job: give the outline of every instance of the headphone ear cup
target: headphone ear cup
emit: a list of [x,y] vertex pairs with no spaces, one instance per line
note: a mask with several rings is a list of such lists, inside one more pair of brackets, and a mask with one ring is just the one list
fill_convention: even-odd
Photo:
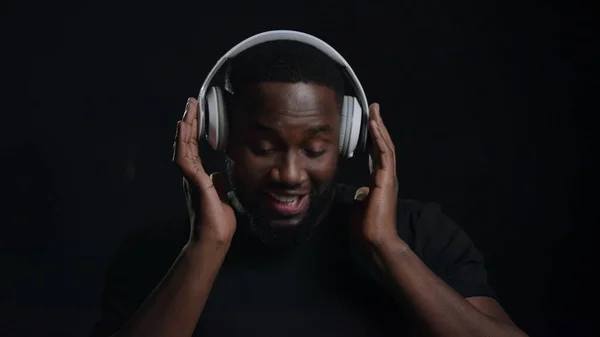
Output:
[[206,111],[206,104],[202,104],[202,102],[201,98],[198,98],[198,117],[197,115],[198,121],[198,141],[201,141],[202,139],[206,139],[207,136],[206,123],[205,124],[207,112]]
[[342,115],[340,130],[341,135],[340,146],[340,152],[343,157],[348,158],[352,157],[356,148],[360,136],[362,111],[360,104],[356,97],[352,96],[344,96]]
[[229,137],[229,125],[228,116],[225,99],[223,92],[220,88],[217,88],[218,111],[220,123],[219,122],[220,132],[219,143],[218,150],[222,151],[226,150]]
[[[347,137],[347,157],[353,157],[355,151],[358,145],[361,134],[363,120],[362,115],[362,109],[360,104],[357,98],[353,97],[349,97],[352,102],[350,105],[350,114],[347,119],[349,123],[349,131]],[[365,122],[368,123],[368,121]]]
[[223,94],[220,88],[214,86],[209,88],[206,94],[206,102],[208,122],[208,128],[207,132],[208,136],[208,142],[214,150],[224,150],[227,140],[227,135],[228,131],[227,126],[227,120],[225,108],[225,104]]
[[340,133],[339,148],[339,152],[342,157],[344,157],[345,156],[347,127],[348,115],[348,111],[349,111],[347,107],[348,103],[347,98],[349,96],[344,96],[342,104],[340,123],[340,127],[339,129]]

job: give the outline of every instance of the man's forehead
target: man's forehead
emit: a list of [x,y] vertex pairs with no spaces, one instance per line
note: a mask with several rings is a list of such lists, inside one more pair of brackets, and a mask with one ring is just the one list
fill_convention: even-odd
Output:
[[248,93],[250,107],[257,112],[269,112],[288,115],[303,115],[303,116],[326,112],[331,109],[335,110],[337,106],[336,96],[333,90],[325,86],[317,84],[300,82],[296,83],[268,82],[262,82],[253,86]]
[[334,131],[332,125],[326,122],[318,121],[311,123],[301,123],[303,122],[296,123],[292,123],[280,122],[276,121],[273,123],[266,123],[256,120],[246,124],[247,128],[251,130],[261,132],[267,131],[270,132],[279,133],[286,129],[290,127],[295,128],[302,129],[304,133],[310,136],[314,136],[323,133],[329,133]]
[[255,109],[247,114],[244,123],[247,128],[258,131],[274,131],[292,128],[297,129],[302,129],[311,133],[327,132],[332,131],[333,126],[338,124],[339,113],[322,107],[315,109],[287,109],[270,106],[263,109]]

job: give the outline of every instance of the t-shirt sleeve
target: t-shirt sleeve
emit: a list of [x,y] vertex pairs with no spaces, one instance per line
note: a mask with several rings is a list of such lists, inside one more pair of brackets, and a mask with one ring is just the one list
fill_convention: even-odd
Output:
[[148,227],[142,232],[135,233],[125,238],[122,243],[120,248],[105,273],[103,290],[101,296],[102,303],[100,316],[92,330],[90,337],[108,337],[122,329],[165,276],[177,257],[185,241],[186,234],[181,235],[171,227],[161,226]]
[[484,258],[482,254],[476,247],[468,235],[453,221],[443,213],[438,204],[424,204],[412,225],[412,247],[434,273],[464,297],[485,296],[496,298],[496,293],[488,283],[487,278],[487,273],[484,267]]
[[92,330],[91,337],[107,337],[119,331],[127,322],[139,306],[140,297],[134,298],[133,293],[128,293],[129,283],[130,277],[123,273],[127,270],[122,269],[123,265],[117,260],[109,268],[105,275],[104,286],[101,298],[102,303],[101,308],[101,315]]

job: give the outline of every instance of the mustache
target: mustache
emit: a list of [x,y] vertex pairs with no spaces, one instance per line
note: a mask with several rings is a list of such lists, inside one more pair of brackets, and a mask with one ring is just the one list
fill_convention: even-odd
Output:
[[[283,182],[271,181],[273,182],[268,182],[261,187],[261,189],[279,191],[285,191],[292,192],[297,191],[302,189],[302,184],[290,184]],[[315,183],[310,184],[310,190],[309,195],[321,195],[332,189],[333,185],[334,185],[334,181],[320,184],[313,184]]]
[[265,189],[272,190],[276,190],[295,191],[301,189],[301,184],[290,184],[283,182],[274,181],[271,181],[261,186]]

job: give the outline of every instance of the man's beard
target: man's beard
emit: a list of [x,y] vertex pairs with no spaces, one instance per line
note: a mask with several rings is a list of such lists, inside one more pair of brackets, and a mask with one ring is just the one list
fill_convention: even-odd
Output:
[[334,189],[334,179],[329,183],[318,191],[311,191],[310,198],[310,205],[303,219],[297,224],[293,226],[288,226],[274,227],[270,225],[268,220],[261,213],[257,206],[245,203],[239,198],[240,194],[239,184],[234,177],[233,172],[233,162],[230,158],[226,158],[226,170],[229,187],[229,192],[228,196],[232,206],[241,217],[238,215],[238,230],[244,234],[248,234],[253,238],[257,239],[265,245],[274,248],[289,248],[301,243],[309,239],[315,227],[322,221],[328,210],[333,199]]

